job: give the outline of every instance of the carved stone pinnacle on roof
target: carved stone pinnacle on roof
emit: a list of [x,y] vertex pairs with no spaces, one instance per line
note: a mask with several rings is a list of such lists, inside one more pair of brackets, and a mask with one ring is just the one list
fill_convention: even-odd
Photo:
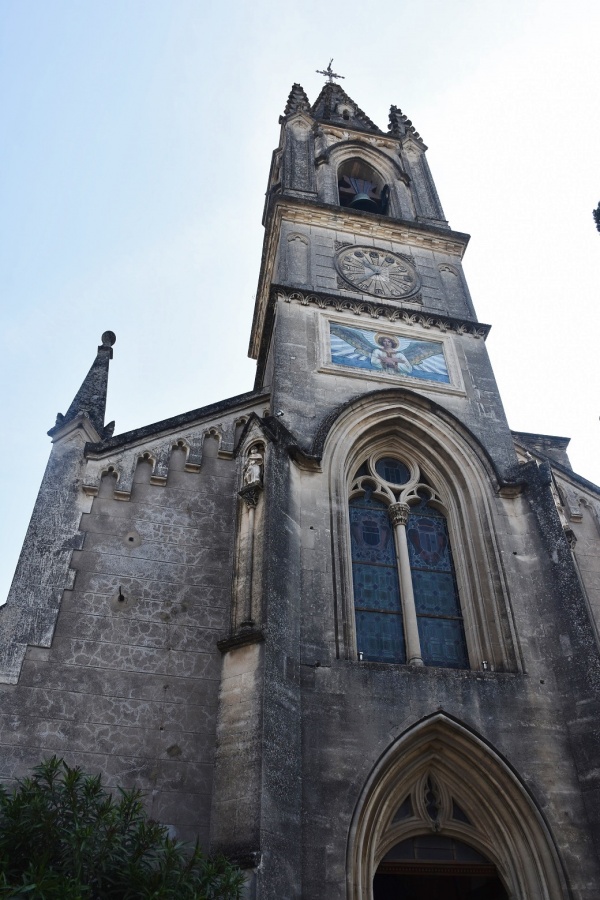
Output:
[[406,134],[412,134],[416,139],[423,140],[414,127],[410,119],[396,106],[392,105],[390,108],[389,119],[389,133],[395,136],[403,136]]
[[96,357],[82,384],[65,414],[58,414],[55,426],[48,432],[51,436],[58,430],[81,414],[87,416],[100,436],[104,436],[104,424],[108,382],[109,363],[113,355],[112,347],[116,341],[116,337],[113,331],[107,331],[102,334],[101,343],[98,348]]
[[284,115],[287,116],[302,110],[309,110],[310,104],[308,97],[300,84],[294,83],[290,92],[284,112]]

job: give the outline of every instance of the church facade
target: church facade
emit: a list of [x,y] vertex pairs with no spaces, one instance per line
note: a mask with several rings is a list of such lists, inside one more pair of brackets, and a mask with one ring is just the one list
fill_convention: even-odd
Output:
[[571,471],[566,438],[510,431],[486,350],[488,326],[478,321],[461,267],[469,236],[449,228],[427,163],[425,143],[405,115],[392,106],[388,131],[380,130],[331,79],[312,106],[300,84],[291,88],[271,166],[264,210],[265,239],[249,352],[258,361],[255,387],[245,394],[116,436],[104,420],[108,372],[115,336],[107,331],[79,393],[51,430],[52,450],[7,603],[0,611],[0,771],[7,783],[53,753],[113,783],[144,789],[151,814],[180,836],[231,855],[248,871],[247,896],[262,900],[379,900],[444,896],[498,900],[596,900],[600,889],[600,489]]

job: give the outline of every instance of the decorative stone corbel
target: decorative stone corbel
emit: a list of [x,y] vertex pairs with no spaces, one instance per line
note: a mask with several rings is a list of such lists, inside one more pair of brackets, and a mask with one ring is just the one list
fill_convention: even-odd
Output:
[[582,514],[580,502],[580,494],[575,488],[560,482],[558,486],[562,497],[565,508],[571,521],[582,521]]
[[263,488],[261,482],[255,482],[255,483],[247,485],[240,490],[239,494],[245,502],[249,510],[257,509],[259,498]]
[[564,533],[568,544],[571,551],[574,551],[577,542],[577,538],[574,532],[571,528],[567,526],[563,526]]
[[154,451],[154,464],[150,480],[151,485],[165,486],[167,482],[168,471],[172,448],[172,441],[163,445]]

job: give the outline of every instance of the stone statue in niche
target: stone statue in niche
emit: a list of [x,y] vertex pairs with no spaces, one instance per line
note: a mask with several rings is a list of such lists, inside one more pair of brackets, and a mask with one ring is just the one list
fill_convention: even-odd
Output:
[[244,486],[253,485],[262,483],[263,455],[259,447],[254,447],[250,449],[245,465],[243,477]]

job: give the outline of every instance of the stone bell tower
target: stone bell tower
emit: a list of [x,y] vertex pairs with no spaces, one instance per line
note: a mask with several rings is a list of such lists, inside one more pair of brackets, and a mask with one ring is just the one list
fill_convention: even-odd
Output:
[[[273,153],[264,214],[265,240],[249,353],[258,360],[256,388],[269,386],[273,392],[272,408],[284,412],[283,423],[298,425],[329,407],[334,397],[353,396],[359,386],[353,378],[376,370],[363,358],[381,348],[383,324],[403,325],[427,345],[414,344],[411,355],[430,354],[411,366],[409,385],[420,391],[444,397],[444,402],[482,436],[489,434],[489,450],[507,467],[515,464],[514,449],[484,345],[489,326],[478,322],[460,264],[470,236],[449,228],[426,159],[426,146],[409,119],[395,106],[391,106],[388,132],[381,131],[336,82],[327,82],[312,107],[301,85],[294,84],[281,119],[280,145]],[[367,336],[344,330],[343,321],[330,323],[331,347],[314,330],[296,343],[297,353],[276,351],[284,331],[294,320],[309,329],[325,327],[323,316],[285,313],[285,303],[339,313],[345,322],[368,321]],[[380,384],[398,385],[399,368],[381,352]],[[335,379],[318,377],[325,372],[341,376]],[[306,394],[307,382],[315,388]]]
[[[420,900],[446,884],[466,897],[592,897],[600,876],[595,854],[585,875],[567,862],[575,845],[588,847],[598,823],[584,800],[598,747],[584,709],[597,695],[600,664],[590,594],[595,576],[583,558],[577,562],[560,497],[575,489],[597,511],[598,490],[573,474],[562,452],[564,438],[511,434],[484,344],[490,327],[478,321],[461,266],[469,236],[449,227],[426,160],[426,145],[408,118],[392,105],[387,132],[381,131],[331,77],[312,106],[298,83],[289,95],[270,172],[264,213],[265,241],[249,352],[258,362],[255,390],[270,391],[272,437],[266,441],[259,545],[264,562],[257,614],[263,644],[247,674],[257,686],[255,745],[262,747],[252,783],[261,785],[246,845],[260,844],[257,896],[383,900],[405,891]],[[573,829],[563,827],[562,791],[570,792]],[[221,756],[216,771],[235,777]],[[561,787],[556,786],[556,760],[561,759]],[[535,762],[526,749],[535,733]]]

